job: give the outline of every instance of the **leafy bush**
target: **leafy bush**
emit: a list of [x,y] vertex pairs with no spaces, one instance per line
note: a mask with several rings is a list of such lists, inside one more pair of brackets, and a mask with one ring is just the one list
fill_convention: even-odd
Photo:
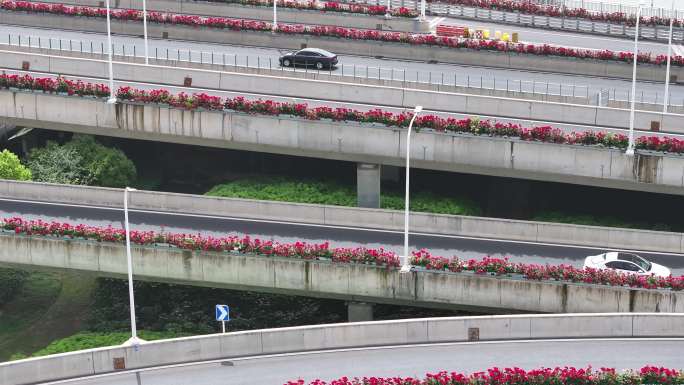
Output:
[[[319,181],[289,179],[281,177],[267,178],[244,179],[215,186],[205,195],[225,197],[305,203],[346,206],[356,206],[356,192],[353,187],[328,181],[323,182]],[[418,192],[411,195],[411,210],[416,211],[460,215],[480,215],[480,208],[470,200],[463,198],[446,197],[426,192]],[[404,196],[401,192],[382,192],[381,201],[381,207],[388,209],[404,209]]]
[[71,184],[79,184],[86,185],[90,183],[92,179],[83,164],[83,158],[75,149],[60,145],[55,142],[48,142],[45,147],[40,148],[36,148],[30,151],[27,164],[33,175],[35,181],[52,183]]
[[[89,332],[82,332],[66,338],[54,341],[44,348],[31,355],[35,357],[68,352],[109,346],[120,345],[130,338],[130,332],[124,332],[99,333]],[[148,341],[188,336],[188,333],[146,331],[142,329],[139,333],[139,337]],[[17,359],[26,358],[24,354],[14,354],[11,359]]]
[[93,136],[83,135],[75,135],[72,140],[65,145],[76,150],[82,157],[87,173],[92,177],[92,184],[105,187],[125,187],[132,184],[136,177],[136,168],[132,161],[128,159],[122,151],[116,148],[107,147],[97,142]]
[[21,289],[29,274],[30,273],[20,270],[11,269],[5,268],[0,268],[0,306],[12,300]]
[[70,184],[93,185],[107,187],[124,187],[132,184],[136,177],[136,167],[121,150],[107,147],[97,142],[94,137],[85,135],[75,135],[72,140],[63,145],[49,141],[45,147],[34,149],[29,154],[28,166],[32,170],[35,181]]
[[31,180],[31,171],[22,165],[18,157],[13,153],[5,149],[0,154],[0,179],[17,180]]

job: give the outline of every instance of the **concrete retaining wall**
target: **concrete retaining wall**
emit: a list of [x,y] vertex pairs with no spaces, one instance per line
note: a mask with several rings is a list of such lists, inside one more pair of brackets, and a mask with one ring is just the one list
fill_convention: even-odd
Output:
[[[33,92],[0,91],[0,115],[6,122],[22,126],[104,135],[264,152],[401,166],[405,158],[405,130],[376,125],[327,121],[314,121],[303,119],[205,111],[188,111],[149,105],[122,104],[110,105],[99,99],[60,96]],[[621,151],[590,146],[558,145],[505,138],[435,133],[427,129],[415,134],[411,157],[413,166],[419,168],[540,180],[684,195],[684,157],[658,154],[640,154],[630,158]]]
[[[133,270],[137,279],[244,290],[358,301],[452,309],[552,313],[641,312],[684,313],[684,292],[640,289],[505,278],[464,273],[433,272],[421,270],[402,275],[399,270],[358,264],[347,264],[286,258],[211,252],[196,252],[167,247],[135,246],[133,250]],[[64,239],[53,237],[29,237],[2,232],[0,236],[0,262],[16,266],[39,267],[54,269],[71,269],[96,272],[105,276],[125,276],[127,268],[124,244]]]
[[115,358],[123,359],[126,369],[139,369],[173,364],[272,354],[335,349],[469,341],[468,330],[474,328],[478,329],[480,341],[608,337],[613,338],[661,337],[683,337],[684,316],[675,314],[564,314],[558,315],[464,317],[420,319],[311,326],[261,330],[182,338],[147,343],[136,348],[119,346],[81,351],[0,364],[0,381],[5,385],[22,385],[115,372],[113,363]]
[[[260,94],[366,104],[377,106],[380,100],[384,106],[414,109],[414,105],[421,105],[426,109],[437,111],[456,112],[473,115],[499,116],[512,118],[629,129],[629,111],[613,108],[489,96],[420,90],[397,87],[342,83],[332,81],[295,79],[287,77],[220,72],[207,70],[154,66],[119,62],[114,64],[114,72],[117,79],[132,81],[183,86],[186,76],[192,76],[192,87],[244,92],[250,90],[256,91]],[[29,61],[31,71],[47,72],[66,75],[96,77],[106,79],[108,75],[107,63],[101,60],[87,59],[77,59],[66,57],[2,51],[0,55],[0,67],[21,69],[24,61]],[[684,133],[684,116],[650,111],[637,111],[635,115],[635,128],[649,130],[653,121],[659,122],[661,131]]]
[[[429,22],[420,23],[417,19],[397,17],[388,20],[382,15],[378,16],[350,13],[328,12],[278,7],[277,16],[279,23],[291,23],[329,25],[367,29],[379,29],[393,31],[418,32],[429,32]],[[273,21],[273,12],[271,7],[265,6],[246,6],[228,3],[181,0],[149,0],[146,5],[148,11],[155,11],[221,17],[251,19],[269,21]],[[110,5],[114,8],[142,9],[142,2],[134,0],[113,0]],[[102,0],[82,0],[77,2],[56,0],[48,0],[43,2],[99,7]]]
[[[329,50],[338,54],[348,54],[425,61],[432,61],[491,67],[542,71],[593,76],[602,76],[632,79],[632,66],[628,63],[518,54],[424,46],[374,41],[365,41],[314,36],[278,34],[208,28],[199,28],[177,25],[165,25],[150,23],[148,27],[148,35],[153,38],[162,38],[267,47],[274,47],[286,49],[298,49],[304,46],[313,46]],[[105,32],[106,24],[97,18],[63,16],[57,15],[1,11],[0,16],[0,23],[31,26],[40,25],[46,28],[99,32]],[[111,22],[112,34],[143,35],[143,23],[116,20]],[[638,75],[639,80],[662,81],[665,75],[665,66],[640,65]],[[673,67],[671,73],[679,79],[684,79],[684,67]]]
[[[417,232],[549,243],[678,253],[684,253],[684,234],[678,233],[528,221],[421,213],[411,213],[411,230]],[[137,191],[129,194],[129,207],[134,209],[281,221],[337,226],[361,226],[370,228],[399,231],[403,229],[403,212],[399,211],[265,201],[223,198],[161,192]],[[4,198],[121,208],[122,204],[123,190],[117,189],[0,180],[0,197]],[[363,224],[358,219],[363,217]]]

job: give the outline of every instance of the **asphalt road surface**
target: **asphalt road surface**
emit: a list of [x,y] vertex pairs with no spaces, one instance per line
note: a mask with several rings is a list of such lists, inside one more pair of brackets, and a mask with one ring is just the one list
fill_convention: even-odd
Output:
[[647,365],[681,368],[684,355],[684,341],[677,339],[617,340],[577,340],[439,344],[435,345],[405,346],[294,354],[237,359],[124,373],[60,382],[60,384],[85,385],[240,385],[248,384],[279,385],[301,378],[307,381],[319,378],[327,381],[345,376],[350,377],[377,376],[392,377],[421,376],[443,370],[472,373],[494,367],[518,367],[529,370],[541,367],[573,366],[578,367],[613,367],[619,370],[637,369]]
[[[211,235],[247,234],[253,237],[283,242],[302,241],[320,243],[328,241],[333,247],[356,246],[361,245],[374,248],[382,247],[400,254],[403,249],[403,232],[381,231],[362,228],[363,220],[359,218],[359,228],[348,228],[244,219],[236,218],[199,216],[176,213],[140,211],[130,210],[129,217],[132,229]],[[606,249],[488,239],[422,234],[411,234],[409,246],[413,249],[425,248],[438,255],[465,258],[480,258],[485,256],[506,257],[513,261],[530,263],[569,264],[581,267],[586,256],[598,254]],[[119,209],[13,201],[0,199],[0,219],[15,216],[34,219],[53,220],[72,223],[84,223],[89,225],[123,227],[123,211]],[[638,252],[649,260],[671,267],[673,275],[684,275],[684,256],[678,254]]]
[[[627,80],[536,72],[450,64],[343,55],[335,73],[354,74],[359,77],[384,78],[435,83],[456,84],[463,86],[519,90],[530,92],[572,95],[593,97],[602,90],[608,90],[612,99],[629,100],[631,81]],[[168,48],[170,58],[177,57],[199,61],[203,51],[203,60],[210,61],[214,51],[214,60],[218,63],[225,59],[226,63],[231,64],[278,68],[278,58],[286,51],[281,49],[215,44],[211,43],[150,39],[149,44],[150,56],[166,57]],[[19,36],[22,36],[22,44],[27,44],[29,35],[36,46],[40,36],[42,46],[46,46],[48,39],[53,38],[53,47],[58,47],[61,38],[63,50],[68,48],[70,40],[72,49],[79,50],[83,41],[84,50],[89,50],[92,41],[95,52],[101,52],[102,45],[106,45],[106,34],[0,25],[0,44],[10,42],[19,45]],[[143,56],[144,42],[140,36],[113,36],[114,52],[120,54],[132,55]],[[638,102],[663,103],[664,83],[652,82],[638,82],[636,94]],[[684,105],[684,85],[670,85],[670,103],[674,105]]]

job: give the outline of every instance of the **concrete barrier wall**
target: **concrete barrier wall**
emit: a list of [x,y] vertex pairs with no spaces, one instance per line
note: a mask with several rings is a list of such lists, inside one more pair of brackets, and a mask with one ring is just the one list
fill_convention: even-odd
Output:
[[[684,313],[684,292],[661,290],[651,290],[545,281],[536,281],[463,273],[434,272],[418,269],[403,275],[399,270],[360,264],[348,264],[232,253],[198,252],[162,246],[136,246],[132,248],[134,274],[137,279],[272,293],[402,305],[498,312],[504,311],[550,313],[641,312]],[[38,267],[50,269],[71,269],[94,272],[104,276],[124,277],[127,271],[125,244],[65,239],[54,237],[23,236],[2,232],[0,236],[0,262],[19,267]]]
[[[385,106],[413,109],[416,104],[430,110],[463,113],[473,115],[497,116],[524,119],[629,129],[629,111],[614,108],[489,96],[410,89],[393,87],[343,83],[323,80],[295,79],[287,77],[222,72],[206,70],[156,66],[117,62],[113,65],[117,79],[131,81],[176,85],[182,86],[186,76],[191,76],[193,87],[237,91],[253,90],[263,94],[375,105],[380,101]],[[1,51],[0,56],[0,67],[21,69],[24,61],[29,61],[31,70],[58,74],[108,78],[107,62],[101,60],[83,59],[6,51]],[[649,130],[653,121],[658,122],[662,131],[684,133],[684,116],[651,111],[637,111],[635,115],[635,128]]]
[[[32,92],[0,91],[0,116],[11,124],[65,131],[171,142],[254,151],[401,166],[405,160],[404,130],[371,124],[266,116],[207,111],[189,111],[150,105],[122,104],[110,105],[99,99],[70,97]],[[424,129],[415,135],[411,156],[413,167],[468,173],[550,181],[684,195],[682,172],[684,157],[658,154],[640,154],[630,158],[621,151],[591,146],[559,145],[506,138],[437,133]]]
[[[501,68],[532,70],[592,76],[605,76],[632,79],[632,67],[629,63],[519,54],[424,46],[397,43],[343,39],[318,36],[293,35],[246,31],[232,31],[224,29],[200,28],[178,25],[166,25],[151,23],[148,26],[148,37],[200,41],[215,43],[281,48],[286,49],[298,49],[304,46],[313,46],[329,50],[338,54],[348,54],[425,61],[432,61]],[[39,25],[50,28],[96,32],[105,32],[106,24],[96,18],[63,16],[57,15],[1,11],[0,16],[0,23],[32,26]],[[112,33],[134,35],[141,35],[143,31],[142,23],[116,20],[111,23]],[[637,78],[641,80],[662,81],[665,75],[665,66],[645,65],[639,66]],[[671,73],[680,79],[684,78],[684,67],[673,67]]]
[[[278,23],[293,23],[327,25],[333,25],[347,27],[367,29],[379,29],[393,31],[418,32],[429,32],[429,22],[422,23],[413,18],[395,17],[391,19],[385,19],[383,15],[376,16],[351,13],[329,12],[278,7],[277,13]],[[227,3],[180,0],[149,0],[146,5],[148,11],[155,11],[219,17],[238,18],[268,21],[273,21],[273,12],[271,7],[265,6],[248,6]],[[142,2],[133,0],[114,0],[110,5],[115,8],[136,9],[142,9]],[[101,0],[63,1],[59,0],[48,0],[43,2],[99,7]]]
[[[416,232],[489,238],[613,248],[644,250],[662,252],[684,253],[684,234],[678,233],[528,221],[421,213],[413,212],[411,216],[411,229]],[[360,208],[224,198],[150,191],[137,191],[129,194],[129,207],[135,209],[280,221],[337,226],[358,226],[362,217],[364,227],[386,230],[403,230],[403,211]],[[5,198],[122,208],[123,190],[118,189],[0,180],[0,197]]]
[[113,363],[114,358],[123,359],[126,370],[164,366],[173,364],[235,358],[239,357],[337,349],[436,343],[463,342],[468,341],[468,330],[474,328],[478,329],[480,341],[583,338],[596,338],[683,337],[684,316],[677,314],[565,314],[561,315],[525,315],[437,318],[322,325],[250,331],[181,338],[145,343],[137,348],[118,346],[67,353],[0,364],[0,379],[4,385],[22,385],[116,372]]

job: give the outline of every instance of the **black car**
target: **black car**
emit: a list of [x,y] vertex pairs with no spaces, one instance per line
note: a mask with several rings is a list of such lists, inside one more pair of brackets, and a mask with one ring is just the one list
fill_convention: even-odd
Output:
[[295,52],[291,52],[284,55],[279,58],[280,65],[285,67],[302,65],[300,66],[315,66],[316,69],[332,68],[338,63],[337,55],[322,49],[314,48],[306,48]]

